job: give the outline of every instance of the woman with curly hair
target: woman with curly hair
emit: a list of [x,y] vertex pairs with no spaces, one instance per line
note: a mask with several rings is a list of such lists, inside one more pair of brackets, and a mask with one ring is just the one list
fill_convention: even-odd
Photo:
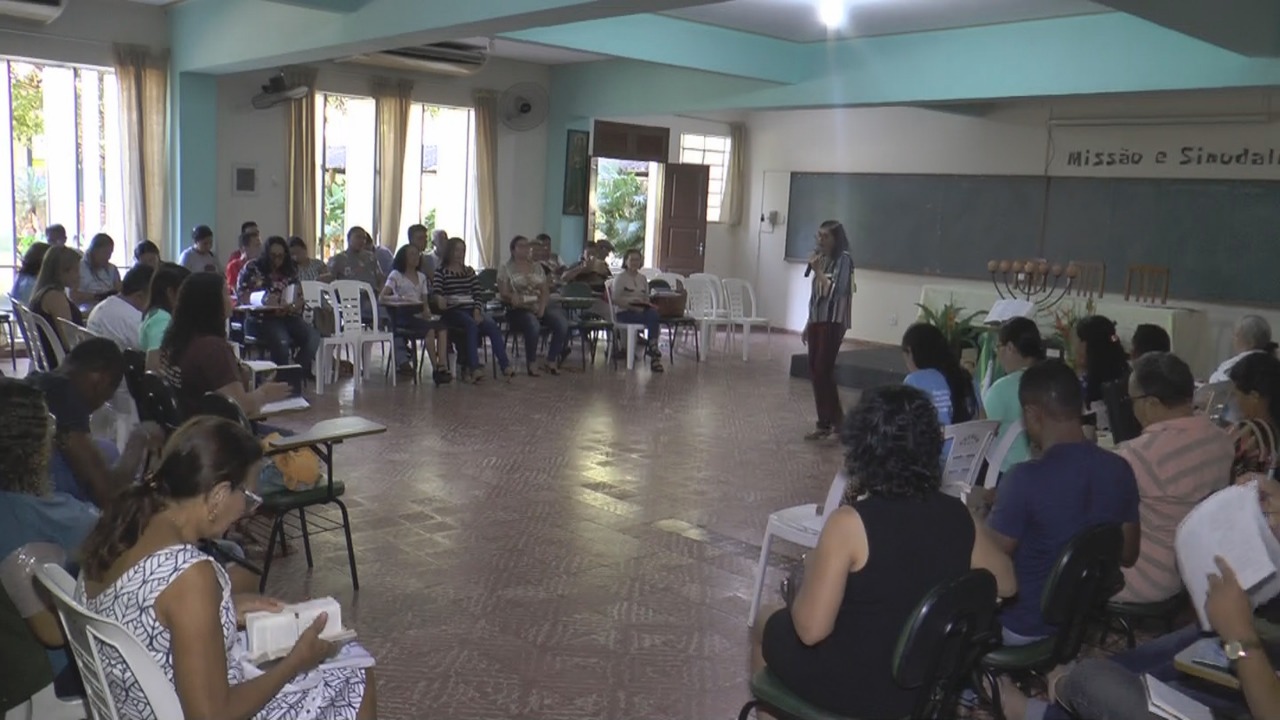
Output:
[[1017,589],[1012,564],[959,500],[940,493],[943,436],[934,405],[925,393],[908,385],[870,389],[846,418],[841,436],[846,448],[844,472],[851,478],[841,507],[830,513],[815,549],[806,558],[804,580],[792,605],[769,616],[753,660],[756,669],[765,664],[787,688],[811,703],[836,714],[863,717],[904,717],[910,713],[921,689],[903,689],[892,679],[892,657],[900,632],[920,600],[936,586],[976,567],[992,571],[1002,598],[1012,596]]

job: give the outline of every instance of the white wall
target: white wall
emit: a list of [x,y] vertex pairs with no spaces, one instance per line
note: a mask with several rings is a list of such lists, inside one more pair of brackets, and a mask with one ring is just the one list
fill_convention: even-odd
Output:
[[127,43],[158,47],[169,47],[169,32],[166,12],[163,8],[125,0],[74,0],[67,3],[65,11],[53,23],[42,25],[0,16],[0,55],[38,60],[109,67],[113,65],[112,43]]
[[[728,116],[712,118],[684,116],[663,115],[653,116],[614,118],[600,118],[604,120],[670,128],[669,162],[678,163],[680,159],[680,134],[685,133],[706,134],[728,136],[730,132],[729,122],[738,118]],[[735,253],[734,248],[738,230],[725,223],[708,223],[704,265],[705,272],[723,277],[734,277]],[[744,210],[744,223],[750,214]]]
[[[287,226],[286,118],[282,107],[255,111],[249,103],[269,74],[262,71],[224,76],[219,79],[218,112],[218,207],[214,227],[219,252],[223,258],[235,247],[238,228],[244,220],[257,220],[265,234],[283,234]],[[529,81],[549,86],[548,69],[544,66],[493,59],[481,73],[463,78],[403,73],[345,64],[327,64],[321,67],[316,86],[319,91],[368,95],[372,76],[411,77],[415,83],[413,98],[416,102],[471,108],[473,90],[483,88],[501,91],[517,83]],[[498,131],[498,227],[500,238],[541,233],[543,226],[546,149],[546,124],[528,132],[513,132],[500,125]],[[253,196],[232,195],[232,168],[244,164],[257,166],[260,190]]]
[[[747,194],[746,221],[733,240],[733,274],[754,281],[765,313],[777,325],[798,331],[806,320],[809,283],[803,277],[803,264],[784,262],[785,224],[772,231],[756,222],[763,211],[787,212],[790,172],[851,172],[1044,175],[1049,155],[1049,118],[1208,116],[1266,112],[1272,98],[1260,91],[1187,93],[1154,97],[1084,98],[1062,101],[1009,103],[982,117],[903,107],[762,112],[748,116]],[[916,317],[922,285],[990,286],[986,283],[857,270],[850,337],[896,345],[905,327]],[[1246,310],[1238,307],[1182,302],[1176,304],[1207,311],[1216,355],[1225,355],[1229,349],[1231,325],[1244,312],[1259,312],[1280,331],[1280,309]],[[1280,124],[1254,126],[1253,134],[1280,140]],[[1141,136],[1143,128],[1128,128]]]

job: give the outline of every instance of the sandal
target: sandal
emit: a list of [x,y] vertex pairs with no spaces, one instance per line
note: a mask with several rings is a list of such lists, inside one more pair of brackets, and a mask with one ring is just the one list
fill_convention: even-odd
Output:
[[661,361],[659,358],[656,357],[651,360],[650,365],[651,371],[657,373],[661,373],[665,371]]
[[549,363],[543,363],[540,368],[541,372],[551,375],[556,376],[560,374],[560,370],[555,366]]
[[804,438],[807,441],[820,441],[829,438],[833,433],[833,429],[829,427],[820,427],[805,435]]
[[483,369],[477,369],[473,371],[470,380],[471,384],[479,384],[485,380],[485,374]]

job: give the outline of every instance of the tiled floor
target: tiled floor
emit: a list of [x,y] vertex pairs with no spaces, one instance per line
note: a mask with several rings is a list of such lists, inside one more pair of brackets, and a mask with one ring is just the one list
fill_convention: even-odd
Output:
[[[354,392],[349,381],[316,400],[314,410],[283,423],[297,428],[336,414],[357,414],[389,425],[388,433],[343,445],[337,451],[337,470],[347,482],[362,589],[352,593],[341,532],[315,538],[316,569],[308,574],[301,551],[276,561],[268,589],[288,599],[331,594],[340,599],[364,643],[377,657],[382,718],[474,719],[731,719],[746,699],[746,622],[753,568],[767,515],[772,509],[821,499],[840,461],[838,445],[814,446],[799,439],[813,425],[810,386],[787,376],[789,355],[803,350],[795,336],[778,336],[767,359],[763,340],[754,344],[751,362],[719,353],[700,365],[681,355],[664,375],[613,369],[602,361],[585,373],[463,386],[400,385],[393,390],[375,378]],[[773,572],[765,592],[776,599],[779,573]]]

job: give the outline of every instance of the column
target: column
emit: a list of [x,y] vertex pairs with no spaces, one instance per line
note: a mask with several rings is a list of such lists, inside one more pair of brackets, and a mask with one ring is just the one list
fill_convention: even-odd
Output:
[[[216,218],[218,193],[217,172],[217,84],[215,76],[189,72],[179,73],[171,72],[169,97],[171,125],[169,192],[170,235],[161,247],[165,257],[175,258],[181,253],[184,235],[193,227],[200,224],[213,225]],[[231,230],[217,227],[215,231],[223,241],[217,250],[224,259],[232,248],[227,241],[231,236]]]
[[[0,113],[0,266],[16,265],[18,260],[15,214],[13,154],[14,146],[12,130],[12,119],[10,113]],[[9,72],[7,61],[0,60],[0,107],[11,107]],[[6,267],[0,269],[0,288],[11,288],[14,271]]]

